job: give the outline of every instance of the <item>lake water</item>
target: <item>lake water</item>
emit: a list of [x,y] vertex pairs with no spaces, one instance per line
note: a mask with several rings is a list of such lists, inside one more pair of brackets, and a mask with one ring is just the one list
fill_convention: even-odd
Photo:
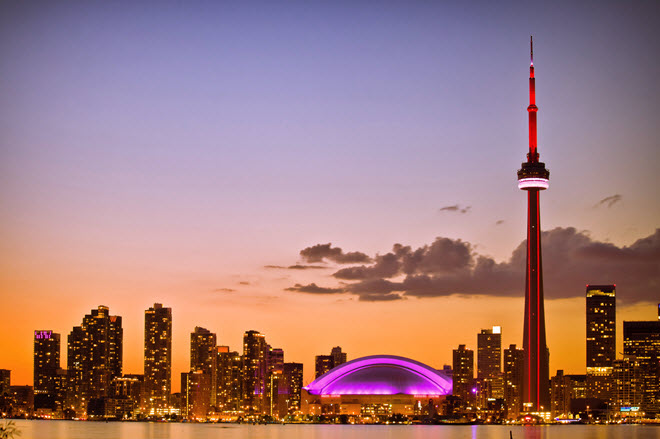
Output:
[[575,438],[598,439],[652,439],[660,438],[660,426],[622,425],[601,426],[597,425],[502,426],[451,426],[399,425],[391,426],[369,425],[365,426],[343,425],[255,425],[156,423],[56,421],[30,420],[14,420],[21,433],[16,439],[190,439],[220,438],[225,439],[363,439],[510,439],[510,431],[514,439],[556,439]]

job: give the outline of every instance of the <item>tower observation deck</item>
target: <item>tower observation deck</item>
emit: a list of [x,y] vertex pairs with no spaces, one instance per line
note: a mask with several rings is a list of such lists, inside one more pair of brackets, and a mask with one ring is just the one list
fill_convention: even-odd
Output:
[[533,43],[530,38],[530,51],[531,55],[529,85],[530,103],[528,107],[529,127],[529,149],[526,162],[522,163],[521,168],[518,172],[518,187],[527,192],[528,202],[527,247],[525,292],[524,334],[523,346],[525,353],[523,391],[523,401],[527,411],[541,412],[550,410],[549,377],[549,354],[546,342],[542,270],[539,197],[540,191],[549,188],[549,172],[539,160],[537,145],[537,108],[535,100],[535,83],[533,57]]

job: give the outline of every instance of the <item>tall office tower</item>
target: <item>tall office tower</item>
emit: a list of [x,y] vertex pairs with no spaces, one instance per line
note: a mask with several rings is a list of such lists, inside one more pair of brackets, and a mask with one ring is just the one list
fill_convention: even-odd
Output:
[[241,408],[242,363],[241,357],[238,352],[230,352],[229,346],[218,346],[216,350],[216,406],[219,412],[238,412]]
[[537,107],[535,103],[535,84],[533,58],[533,47],[530,40],[531,57],[529,85],[530,103],[528,107],[529,125],[529,150],[526,161],[518,172],[518,188],[527,191],[528,202],[527,249],[524,331],[523,348],[525,352],[525,371],[523,402],[530,411],[546,411],[550,409],[549,378],[549,354],[546,342],[542,272],[542,255],[541,250],[539,196],[540,191],[548,188],[549,172],[539,158],[537,147]]
[[301,392],[303,384],[303,363],[283,363],[283,376],[278,395],[278,406],[280,418],[282,418],[286,415],[294,415],[300,412],[301,408]]
[[277,400],[282,382],[284,359],[284,353],[282,349],[274,348],[267,344],[267,350],[266,359],[267,363],[266,370],[266,389],[264,401],[263,412],[271,416],[277,416]]
[[564,370],[558,370],[556,376],[552,377],[550,386],[551,392],[551,417],[554,418],[560,417],[565,419],[569,417],[570,410],[572,382],[570,375],[564,375]]
[[202,327],[196,327],[190,336],[190,371],[201,371],[209,376],[210,381],[209,394],[210,405],[215,406],[216,400],[215,390],[216,388],[215,365],[216,357],[215,353],[216,345],[216,334]]
[[333,367],[336,367],[347,362],[347,354],[344,352],[342,352],[342,348],[338,346],[334,347],[333,347],[331,351],[331,355],[333,359]]
[[596,398],[609,402],[610,396],[613,362],[616,356],[615,346],[616,336],[616,300],[615,285],[587,285],[586,290],[586,339],[587,355],[586,359],[587,373],[587,397]]
[[623,327],[624,333],[624,355],[635,357],[639,362],[642,372],[642,410],[646,412],[648,416],[653,416],[660,412],[660,320],[653,321],[624,321]]
[[618,359],[613,361],[612,386],[611,411],[615,414],[622,414],[630,411],[632,407],[641,407],[643,395],[643,371],[639,361],[634,357],[630,356],[626,356],[622,359]]
[[517,348],[515,344],[511,344],[508,349],[504,349],[504,398],[507,404],[508,410],[508,415],[509,419],[516,419],[522,410],[522,388],[524,376],[524,350]]
[[172,341],[172,309],[163,307],[161,303],[157,303],[145,311],[144,348],[144,387],[142,393],[144,404],[144,413],[148,416],[156,416],[165,414],[169,409],[169,401],[171,389]]
[[477,364],[477,376],[482,385],[486,398],[504,398],[503,379],[501,369],[502,354],[501,343],[501,327],[495,326],[491,329],[483,329],[478,335]]
[[458,349],[453,349],[453,361],[452,365],[453,371],[453,389],[452,394],[461,398],[464,406],[469,405],[474,398],[473,388],[474,382],[474,351],[467,349],[465,345],[459,345]]
[[57,371],[60,367],[60,335],[50,330],[38,330],[34,332],[34,369],[33,367],[34,379],[35,409],[44,408],[56,409],[55,402],[57,394]]
[[11,381],[11,370],[5,369],[0,369],[0,396],[4,395],[10,391]]
[[100,306],[84,317],[81,326],[73,328],[68,341],[68,366],[70,377],[72,405],[76,412],[86,413],[87,405],[92,398],[100,398],[108,395],[110,382],[113,378],[121,376],[122,364],[122,341],[123,337],[122,320],[121,316],[110,316],[108,307]]
[[330,355],[319,355],[315,357],[315,378],[317,378],[324,374],[333,369],[334,365],[333,357]]
[[181,388],[185,405],[183,415],[187,420],[206,421],[210,407],[211,381],[211,376],[201,370],[185,373],[181,373]]
[[266,388],[267,346],[264,335],[257,331],[251,330],[244,333],[243,346],[243,374],[242,397],[243,409],[248,414],[255,414],[262,413]]

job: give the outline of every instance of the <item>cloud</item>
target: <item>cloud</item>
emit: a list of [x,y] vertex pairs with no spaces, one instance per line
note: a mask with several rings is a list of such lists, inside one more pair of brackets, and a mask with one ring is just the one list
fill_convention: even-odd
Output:
[[237,291],[235,289],[227,288],[219,288],[212,290],[215,292],[233,292]]
[[506,221],[502,220],[497,220],[495,223],[495,225],[500,225],[504,223]]
[[306,285],[296,284],[292,287],[286,288],[285,291],[289,291],[305,293],[318,294],[336,294],[345,292],[344,288],[331,288],[319,287],[314,283]]
[[604,198],[594,205],[594,209],[595,208],[605,205],[609,208],[610,208],[617,203],[622,200],[622,195],[618,194],[614,194],[616,195],[609,196]]
[[326,269],[330,268],[325,266],[311,265],[305,265],[297,264],[295,265],[286,266],[272,265],[268,265],[264,266],[264,268],[271,269],[288,269],[296,270],[319,269]]
[[462,207],[458,204],[454,205],[446,206],[440,208],[438,212],[454,212],[458,213],[463,214],[467,213],[471,208],[471,206]]
[[244,281],[239,282],[240,285],[251,285],[250,282]]
[[352,252],[344,253],[342,249],[337,247],[333,248],[331,243],[326,244],[318,244],[304,249],[299,252],[304,261],[311,263],[321,262],[325,259],[341,264],[362,263],[367,263],[371,262],[371,258],[363,252]]
[[[506,262],[498,262],[490,257],[476,253],[474,245],[461,240],[439,237],[432,243],[415,249],[399,244],[394,245],[391,252],[374,257],[371,263],[341,269],[333,274],[334,278],[347,282],[340,288],[325,288],[312,284],[305,286],[298,285],[287,290],[323,294],[346,292],[363,301],[395,300],[410,297],[437,297],[455,295],[510,297],[523,296],[526,259],[526,241],[520,242]],[[542,233],[544,292],[546,298],[552,299],[584,296],[585,284],[617,284],[617,295],[622,304],[657,300],[657,291],[660,286],[660,229],[628,246],[617,246],[611,243],[593,240],[587,231],[579,231],[572,227],[557,228]]]

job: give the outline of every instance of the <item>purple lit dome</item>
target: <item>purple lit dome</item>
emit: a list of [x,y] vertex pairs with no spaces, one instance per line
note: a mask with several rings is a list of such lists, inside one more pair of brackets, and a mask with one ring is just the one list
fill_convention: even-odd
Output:
[[446,395],[452,392],[452,382],[442,373],[422,363],[403,357],[387,355],[377,355],[359,358],[338,366],[321,376],[304,388],[311,394],[316,395],[393,395],[397,394],[416,395]]

